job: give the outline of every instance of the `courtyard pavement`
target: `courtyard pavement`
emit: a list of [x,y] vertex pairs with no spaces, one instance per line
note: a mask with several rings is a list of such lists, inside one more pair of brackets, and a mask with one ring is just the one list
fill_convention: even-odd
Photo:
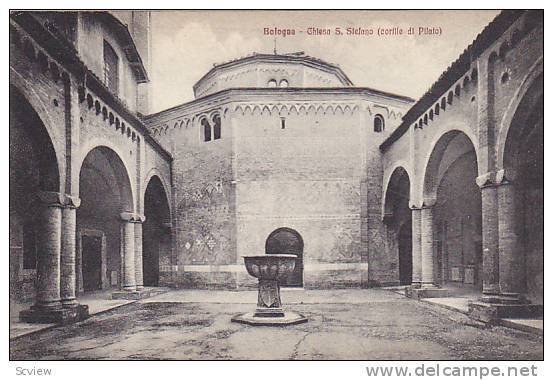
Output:
[[499,326],[489,328],[471,320],[463,314],[434,305],[409,299],[390,291],[375,289],[320,290],[285,290],[281,294],[287,309],[302,313],[310,319],[306,324],[284,327],[255,327],[229,322],[233,314],[254,310],[256,301],[256,292],[176,290],[114,309],[73,325],[53,328],[15,339],[10,342],[10,359],[52,360],[75,359],[147,359],[200,360],[265,359],[330,360],[334,359],[367,360],[436,360],[440,359],[457,360],[543,360],[543,337]]

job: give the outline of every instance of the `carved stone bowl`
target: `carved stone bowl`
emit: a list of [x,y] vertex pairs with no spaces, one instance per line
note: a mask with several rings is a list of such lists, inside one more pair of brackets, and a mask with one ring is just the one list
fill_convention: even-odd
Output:
[[269,280],[278,281],[285,278],[294,271],[297,256],[289,254],[273,254],[269,255],[243,256],[247,271],[250,275],[261,280]]
[[258,279],[258,300],[255,312],[236,314],[230,321],[256,326],[275,326],[290,325],[307,322],[307,318],[300,314],[283,310],[280,295],[280,290],[279,281],[285,278],[294,271],[297,256],[289,254],[268,254],[270,255],[243,256],[247,271],[250,275]]

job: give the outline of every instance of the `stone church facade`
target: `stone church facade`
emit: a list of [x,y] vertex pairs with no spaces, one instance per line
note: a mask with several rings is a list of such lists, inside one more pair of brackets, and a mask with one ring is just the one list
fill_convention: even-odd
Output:
[[303,54],[256,54],[212,67],[194,86],[195,100],[155,114],[149,112],[150,41],[148,12],[12,12],[10,21],[10,299],[33,299],[36,305],[22,314],[25,320],[75,320],[86,315],[86,306],[79,306],[79,294],[112,289],[114,297],[141,297],[155,286],[238,289],[255,285],[244,269],[242,256],[283,252],[298,254],[297,269],[283,285],[308,288],[325,288],[409,285],[411,297],[441,295],[446,287],[470,288],[482,292],[481,301],[471,305],[472,312],[482,320],[507,310],[493,305],[543,305],[543,13],[532,11],[502,11],[418,101],[370,88],[355,87],[340,67]]
[[[173,157],[174,209],[176,260],[173,267],[161,268],[169,283],[179,286],[236,288],[253,282],[244,269],[242,256],[264,253],[271,233],[284,228],[300,242],[292,251],[302,257],[303,273],[299,273],[295,285],[309,288],[359,286],[367,286],[370,272],[374,282],[394,284],[397,268],[383,271],[379,264],[369,267],[368,262],[375,261],[384,243],[378,205],[381,201],[381,168],[378,147],[399,124],[403,115],[412,104],[411,99],[366,88],[355,87],[338,67],[304,55],[267,55],[257,54],[214,67],[194,86],[196,100],[147,117],[146,122],[154,137]],[[388,268],[394,260],[383,256],[377,259]]]

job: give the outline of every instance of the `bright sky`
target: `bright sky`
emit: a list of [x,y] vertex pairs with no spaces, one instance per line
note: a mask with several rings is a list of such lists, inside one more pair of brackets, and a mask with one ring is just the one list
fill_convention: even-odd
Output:
[[[308,55],[339,65],[356,86],[369,87],[412,97],[418,99],[440,75],[462,52],[499,12],[494,11],[304,11],[300,12],[268,11],[160,11],[152,12],[152,52],[153,68],[152,75],[153,113],[194,99],[192,86],[214,65],[254,53],[273,53],[275,36],[264,35],[264,28],[295,29],[295,36],[276,37],[277,52],[284,53],[303,51]],[[334,36],[335,27],[340,27],[344,34],[347,27],[372,28],[376,34],[378,28],[402,28],[404,34],[400,36]],[[329,36],[309,36],[306,31],[309,27],[330,28],[333,34]],[[419,27],[441,27],[442,35],[417,35]],[[417,34],[408,36],[407,30],[410,26],[414,27]]]

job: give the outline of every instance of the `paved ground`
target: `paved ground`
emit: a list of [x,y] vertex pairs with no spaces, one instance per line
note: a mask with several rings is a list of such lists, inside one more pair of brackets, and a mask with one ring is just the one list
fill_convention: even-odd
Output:
[[10,359],[196,359],[360,359],[367,360],[390,359],[399,360],[462,359],[543,360],[543,337],[500,327],[487,328],[470,320],[465,315],[429,304],[415,301],[389,291],[379,290],[349,290],[319,291],[285,290],[281,296],[289,309],[302,313],[309,318],[309,323],[287,327],[254,327],[232,323],[229,318],[236,313],[253,310],[256,299],[256,292],[192,291],[174,291],[139,302],[123,306],[75,325],[56,328],[10,341]]
[[[17,303],[10,300],[10,339],[15,338],[30,333],[54,326],[56,324],[43,324],[27,323],[19,321],[19,313],[23,310],[29,309],[33,302]],[[106,311],[133,302],[126,300],[111,300],[111,291],[98,291],[96,292],[92,292],[79,296],[79,302],[89,306],[89,312],[91,315]]]

